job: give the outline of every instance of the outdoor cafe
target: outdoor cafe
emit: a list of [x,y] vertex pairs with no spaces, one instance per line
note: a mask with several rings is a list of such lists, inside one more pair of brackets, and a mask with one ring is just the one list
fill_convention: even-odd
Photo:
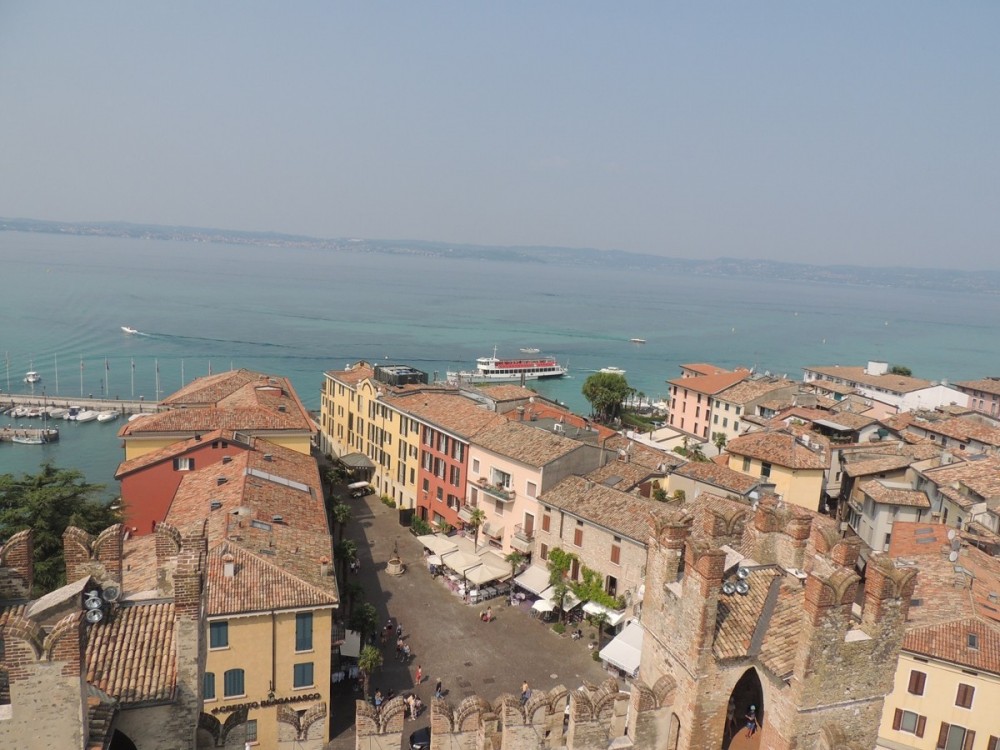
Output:
[[439,534],[430,534],[416,537],[425,549],[425,560],[432,574],[439,575],[450,590],[469,604],[475,604],[508,594],[510,590],[511,567],[498,555],[486,546],[476,550],[474,540],[460,536],[449,537]]

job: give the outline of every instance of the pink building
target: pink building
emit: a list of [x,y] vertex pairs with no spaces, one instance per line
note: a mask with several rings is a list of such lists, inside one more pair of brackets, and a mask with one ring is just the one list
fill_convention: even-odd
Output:
[[731,371],[705,364],[681,365],[682,377],[668,381],[671,388],[671,395],[669,425],[675,429],[693,436],[700,440],[706,441],[711,439],[712,407],[715,395],[750,377],[750,371],[744,368]]

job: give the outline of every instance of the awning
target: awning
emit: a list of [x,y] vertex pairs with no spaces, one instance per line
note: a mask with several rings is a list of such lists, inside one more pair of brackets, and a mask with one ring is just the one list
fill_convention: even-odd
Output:
[[337,460],[344,465],[350,468],[355,469],[361,468],[366,469],[374,469],[374,463],[364,454],[355,452],[339,457]]
[[583,606],[583,611],[593,616],[597,616],[604,615],[606,624],[615,627],[625,618],[626,614],[625,610],[619,611],[612,610],[596,602],[588,601]]
[[479,556],[456,550],[449,553],[440,555],[444,565],[461,575],[482,564],[479,558]]
[[551,612],[556,608],[554,603],[550,600],[544,599],[539,599],[533,603],[531,609],[540,612]]
[[340,654],[346,657],[359,658],[361,647],[361,632],[346,629],[344,641],[340,647]]
[[633,621],[604,648],[600,651],[599,655],[602,660],[622,670],[630,676],[635,676],[640,665],[643,639],[643,630],[638,621]]
[[464,571],[464,577],[473,584],[480,585],[499,579],[505,575],[509,576],[510,568],[499,568],[489,564],[483,563],[468,570]]
[[[579,604],[581,600],[574,594],[572,590],[567,589],[563,599],[562,611],[569,611]],[[555,586],[549,586],[539,594],[540,598],[555,602]]]
[[423,546],[429,549],[435,554],[440,555],[444,555],[457,550],[458,546],[446,537],[435,534],[417,536],[417,539]]
[[533,594],[538,595],[550,586],[550,573],[546,568],[535,565],[530,566],[515,579],[515,584],[528,591]]

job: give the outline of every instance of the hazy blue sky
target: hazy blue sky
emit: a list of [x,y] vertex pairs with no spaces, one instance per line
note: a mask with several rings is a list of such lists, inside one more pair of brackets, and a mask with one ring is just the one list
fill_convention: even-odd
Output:
[[733,256],[814,262],[1000,269],[1000,2],[975,2],[487,3],[167,2],[0,2],[0,216],[68,220],[111,220],[289,232],[329,237],[404,238],[487,244],[533,244],[611,248],[687,257]]

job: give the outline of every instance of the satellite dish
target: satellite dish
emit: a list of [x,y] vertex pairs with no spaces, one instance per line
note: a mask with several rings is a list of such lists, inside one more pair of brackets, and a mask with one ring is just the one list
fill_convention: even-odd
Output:
[[85,609],[90,610],[101,609],[104,604],[98,591],[94,590],[87,593],[86,597],[83,603]]
[[951,551],[948,557],[949,561],[955,563],[958,559],[959,555],[957,551]]
[[949,529],[948,533],[947,535],[949,540],[953,540],[955,539],[957,534],[955,529]]
[[961,542],[958,538],[951,540],[950,546],[953,551],[958,551],[961,546]]
[[91,624],[95,624],[99,622],[103,619],[104,615],[103,610],[99,609],[88,609],[84,616],[87,623]]
[[749,593],[750,587],[748,583],[744,580],[741,580],[736,583],[735,588],[737,593],[743,596],[747,595]]
[[121,595],[121,589],[119,585],[114,583],[105,585],[101,593],[102,599],[107,602],[117,602]]

